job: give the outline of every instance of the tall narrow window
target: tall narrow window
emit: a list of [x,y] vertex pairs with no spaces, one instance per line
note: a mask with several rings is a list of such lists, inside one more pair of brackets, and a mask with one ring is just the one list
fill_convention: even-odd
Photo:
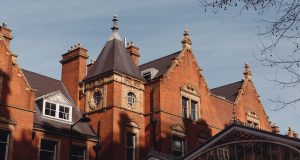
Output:
[[4,131],[0,131],[0,159],[2,160],[6,160],[8,155],[8,147],[9,137],[9,133]]
[[184,115],[181,115],[185,118],[188,118],[188,113],[189,115],[188,110],[188,105],[189,99],[184,97],[182,97],[182,114]]
[[72,152],[71,156],[72,158],[70,159],[75,160],[84,160],[85,158],[85,147],[74,145],[72,145]]
[[197,121],[198,119],[198,103],[195,101],[191,100],[191,119]]
[[184,139],[180,137],[176,136],[173,136],[172,139],[172,155],[176,157],[182,157],[184,154]]
[[127,132],[126,139],[127,155],[126,153],[127,157],[127,160],[134,160],[137,158],[135,158],[136,142],[136,134],[129,132]]
[[56,158],[57,142],[49,140],[43,139],[41,140],[40,149],[40,160],[55,160]]

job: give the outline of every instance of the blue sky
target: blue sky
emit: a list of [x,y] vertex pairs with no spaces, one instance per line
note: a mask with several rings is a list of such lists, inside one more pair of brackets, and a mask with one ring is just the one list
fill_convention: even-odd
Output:
[[[210,11],[205,12],[198,0],[183,1],[179,0],[155,0],[149,1],[129,0],[125,1],[117,0],[98,1],[94,0],[55,0],[47,1],[31,0],[26,2],[19,0],[0,0],[0,22],[5,22],[13,31],[14,38],[11,45],[12,51],[19,55],[18,60],[22,68],[60,79],[61,67],[59,61],[62,55],[74,44],[81,43],[88,51],[90,58],[95,59],[100,52],[104,44],[111,34],[112,16],[116,13],[119,17],[120,35],[128,41],[134,41],[139,48],[141,56],[140,61],[142,63],[155,59],[180,50],[183,30],[187,27],[190,31],[190,35],[193,42],[192,49],[198,60],[201,67],[204,71],[204,75],[210,88],[241,80],[243,76],[243,69],[244,63],[248,62],[251,68],[254,82],[272,122],[276,122],[284,135],[287,131],[288,125],[299,133],[300,109],[296,105],[274,112],[274,105],[267,99],[273,99],[279,95],[287,99],[299,96],[299,89],[295,87],[284,90],[269,80],[277,75],[281,78],[288,78],[286,74],[276,69],[263,67],[256,59],[254,54],[258,53],[258,48],[261,39],[257,36],[259,26],[263,25],[259,22],[263,18],[271,18],[271,14],[262,16],[249,11],[238,15],[238,10],[222,11],[218,14],[214,14]],[[288,52],[288,45],[283,45],[276,52],[280,54]]]

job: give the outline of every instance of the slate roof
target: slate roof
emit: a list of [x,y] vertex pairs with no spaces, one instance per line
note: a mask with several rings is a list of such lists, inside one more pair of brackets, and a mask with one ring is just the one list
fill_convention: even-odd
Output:
[[222,86],[215,88],[214,88],[210,90],[211,92],[212,93],[217,96],[221,96],[226,98],[226,100],[228,100],[232,102],[235,102],[235,100],[238,95],[239,90],[242,86],[243,82],[243,80],[236,82]]
[[[75,104],[65,87],[62,81],[51,78],[40,74],[36,73],[23,69],[22,70],[22,71],[29,83],[32,88],[37,90],[36,97],[36,98],[53,93],[59,91],[66,97],[73,106],[72,109],[72,121],[73,123],[79,120],[82,116],[82,114]],[[42,109],[43,105],[41,101],[36,101],[36,112],[34,118],[34,125],[43,128],[48,128],[61,131],[69,132],[70,128],[70,124],[53,120],[43,118],[42,115]],[[78,123],[73,129],[74,129],[74,131],[82,134],[91,136],[95,136],[95,135],[90,126],[86,123]]]
[[144,79],[141,74],[141,73],[138,69],[138,68],[134,63],[130,55],[125,47],[123,42],[117,38],[110,38],[110,40],[106,42],[106,43],[100,54],[96,60],[94,64],[90,70],[87,74],[87,78],[85,79],[93,78],[93,77],[114,72],[119,72],[128,76],[139,79],[144,81]]
[[153,79],[159,78],[160,77],[166,73],[171,65],[172,65],[172,61],[179,55],[181,51],[179,51],[174,53],[160,58],[143,64],[139,66],[139,70],[142,71],[146,70],[147,69],[154,68],[158,70],[158,72],[154,78]]

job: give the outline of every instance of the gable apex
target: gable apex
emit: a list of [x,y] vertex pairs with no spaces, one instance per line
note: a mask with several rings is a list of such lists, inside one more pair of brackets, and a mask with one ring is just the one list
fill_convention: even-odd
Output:
[[53,92],[43,96],[37,98],[36,100],[43,99],[56,103],[62,104],[70,106],[74,106],[73,105],[66,97],[61,91],[55,91],[57,92]]

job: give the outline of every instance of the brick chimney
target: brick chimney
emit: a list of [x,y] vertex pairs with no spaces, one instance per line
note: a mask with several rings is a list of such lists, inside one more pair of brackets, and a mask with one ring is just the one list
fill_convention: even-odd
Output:
[[62,65],[62,73],[61,78],[66,88],[70,94],[77,106],[80,106],[80,99],[79,97],[80,87],[79,83],[86,77],[86,61],[88,58],[87,53],[87,49],[84,48],[79,45],[81,44],[77,44],[77,45],[71,47],[71,50],[68,50],[68,52],[62,55],[62,59],[60,62]]
[[12,39],[11,31],[13,30],[10,29],[6,27],[8,26],[4,23],[2,23],[2,25],[0,27],[0,33],[3,37],[5,41],[9,48],[10,42]]
[[129,53],[132,58],[135,65],[138,66],[139,64],[138,60],[139,61],[140,54],[139,53],[139,48],[135,46],[134,42],[131,42],[127,44],[127,49]]

